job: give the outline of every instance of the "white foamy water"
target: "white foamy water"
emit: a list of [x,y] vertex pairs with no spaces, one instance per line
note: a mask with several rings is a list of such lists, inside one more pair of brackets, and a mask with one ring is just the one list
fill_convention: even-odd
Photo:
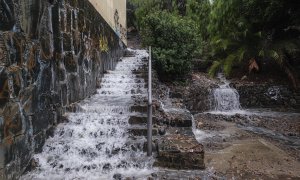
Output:
[[229,86],[229,82],[226,80],[223,74],[220,73],[219,72],[218,77],[221,81],[223,84],[218,87],[220,88],[218,88],[213,91],[213,95],[214,101],[213,100],[214,110],[216,112],[233,112],[238,111],[242,108],[241,107],[239,100],[239,95],[236,89],[232,88]]
[[197,129],[195,120],[194,116],[188,109],[184,108],[178,108],[173,106],[171,101],[169,97],[170,91],[170,90],[171,89],[167,88],[166,96],[164,99],[159,101],[162,109],[163,109],[164,112],[175,113],[179,112],[180,113],[186,113],[190,115],[192,119],[192,130],[195,136],[196,140],[200,143],[205,139],[214,136],[211,134],[206,132],[199,129]]
[[148,56],[147,52],[142,50],[136,50],[136,57],[128,57],[119,62],[114,71],[111,71],[103,77],[102,86],[98,91],[98,93],[90,98],[85,100],[80,104],[82,111],[75,113],[70,113],[68,116],[69,122],[58,125],[55,131],[54,136],[46,140],[42,153],[34,155],[40,166],[35,170],[23,176],[21,179],[65,180],[74,179],[113,179],[114,174],[120,174],[124,177],[133,177],[142,179],[147,175],[151,174],[153,159],[147,157],[142,148],[138,148],[127,132],[129,125],[128,120],[134,113],[130,111],[130,106],[134,104],[133,96],[147,97],[144,80],[136,78],[132,71],[140,67],[143,63],[142,58]]

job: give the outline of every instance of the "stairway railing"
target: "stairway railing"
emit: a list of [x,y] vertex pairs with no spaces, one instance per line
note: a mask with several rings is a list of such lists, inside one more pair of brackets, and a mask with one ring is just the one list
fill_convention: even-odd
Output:
[[152,155],[152,60],[151,49],[151,45],[149,48],[148,69],[148,112],[147,129],[147,155],[150,156]]

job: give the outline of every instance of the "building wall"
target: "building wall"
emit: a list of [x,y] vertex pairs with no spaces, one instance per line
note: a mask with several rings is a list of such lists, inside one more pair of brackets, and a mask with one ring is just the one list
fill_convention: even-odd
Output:
[[115,32],[88,0],[1,0],[0,7],[0,179],[17,179],[25,170],[30,163],[33,154],[41,151],[46,138],[51,136],[58,123],[63,122],[66,110],[72,107],[72,103],[79,101],[95,93],[105,71],[114,68],[116,63],[123,54],[123,44]]
[[127,34],[126,15],[126,0],[89,0],[102,16],[114,30],[124,43],[125,44],[127,44]]

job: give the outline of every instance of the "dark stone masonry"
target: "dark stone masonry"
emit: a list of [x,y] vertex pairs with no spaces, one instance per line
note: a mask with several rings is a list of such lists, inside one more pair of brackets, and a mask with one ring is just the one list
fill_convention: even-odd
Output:
[[240,96],[240,102],[243,108],[281,108],[285,109],[289,108],[294,109],[300,109],[300,92],[297,91],[286,85],[277,85],[265,83],[263,84],[246,83],[248,84],[237,83],[233,84],[238,91]]
[[87,0],[0,0],[0,127],[0,179],[17,179],[24,171],[30,162],[33,154],[41,151],[46,138],[51,136],[56,125],[64,120],[64,114],[67,108],[73,103],[83,99],[91,94],[95,93],[103,75],[106,70],[113,69],[116,63],[123,54],[123,44],[115,33]]

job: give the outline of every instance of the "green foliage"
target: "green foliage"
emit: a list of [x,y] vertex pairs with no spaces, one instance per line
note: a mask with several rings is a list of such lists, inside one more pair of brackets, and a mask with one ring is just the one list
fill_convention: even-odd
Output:
[[[210,21],[209,22],[208,28],[210,43],[210,47],[212,47],[211,54],[214,59],[218,59],[219,65],[223,67],[225,74],[229,75],[233,66],[254,59],[257,61],[273,60],[279,64],[288,75],[296,88],[297,85],[295,73],[289,63],[291,55],[299,52],[300,47],[298,42],[299,42],[300,33],[299,30],[290,31],[292,27],[300,27],[300,22],[299,18],[300,13],[299,2],[296,0],[281,1],[281,0],[223,0],[214,0],[209,17]],[[214,62],[209,72],[212,76],[215,72],[216,66]]]
[[274,61],[281,66],[295,86],[298,84],[296,74],[291,64],[299,59],[300,55],[300,11],[299,0],[186,0],[186,11],[185,16],[179,15],[178,11],[175,7],[179,1],[173,0],[130,0],[137,7],[136,14],[137,23],[141,33],[143,42],[145,46],[150,45],[154,47],[154,56],[157,61],[157,68],[161,76],[177,78],[188,73],[192,64],[191,60],[194,56],[209,61],[214,61],[208,73],[212,76],[222,69],[228,77],[235,66],[243,68],[254,61],[258,67],[268,61]]
[[201,57],[203,59],[209,59],[208,52],[210,48],[208,41],[209,41],[209,33],[207,27],[209,23],[209,19],[208,17],[211,10],[211,5],[209,0],[187,0],[187,18],[188,18],[194,22],[196,28],[197,36],[197,48],[196,55]]
[[141,33],[144,45],[151,46],[153,47],[153,55],[156,62],[156,67],[161,78],[166,79],[179,79],[189,73],[191,69],[191,62],[194,52],[196,48],[196,35],[194,23],[190,20],[180,16],[163,11],[160,11],[149,14],[143,19]]

